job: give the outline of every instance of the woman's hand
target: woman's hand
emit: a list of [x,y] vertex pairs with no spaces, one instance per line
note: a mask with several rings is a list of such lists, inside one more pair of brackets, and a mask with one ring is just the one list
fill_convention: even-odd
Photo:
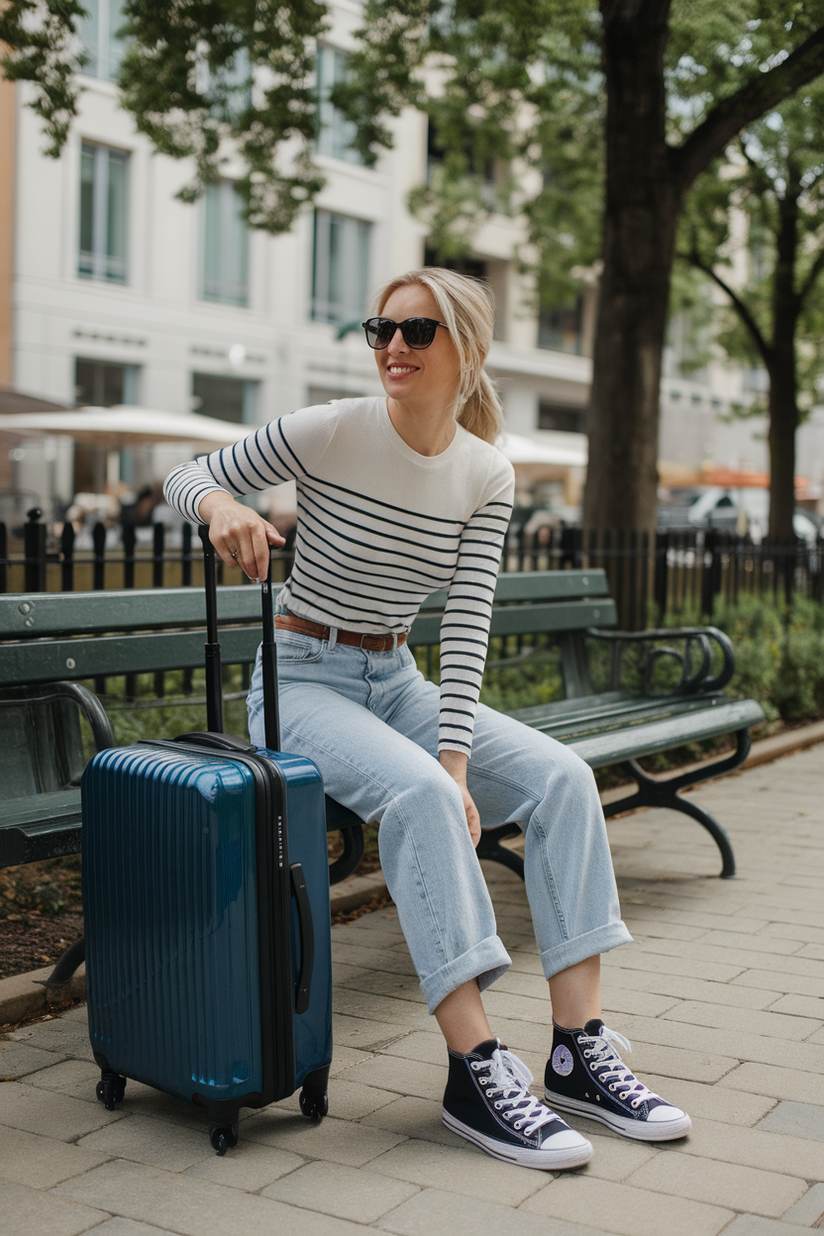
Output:
[[269,571],[270,547],[282,547],[286,542],[274,526],[253,510],[238,502],[228,493],[215,491],[206,495],[200,502],[198,513],[201,520],[209,525],[210,540],[226,566],[240,566],[251,580],[265,580]]
[[466,776],[468,757],[461,752],[446,750],[439,753],[439,762],[453,778],[461,791],[468,826],[473,845],[477,847],[481,834],[481,827],[479,813],[467,787]]

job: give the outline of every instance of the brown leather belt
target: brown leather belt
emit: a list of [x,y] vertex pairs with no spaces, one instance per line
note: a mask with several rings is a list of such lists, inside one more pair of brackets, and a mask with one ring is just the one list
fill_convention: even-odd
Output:
[[[405,643],[407,636],[406,632],[395,635],[364,634],[336,629],[336,643],[355,646],[368,651],[389,651],[401,646]],[[275,619],[275,628],[290,630],[324,640],[329,640],[333,628],[319,624],[291,614],[276,614]]]

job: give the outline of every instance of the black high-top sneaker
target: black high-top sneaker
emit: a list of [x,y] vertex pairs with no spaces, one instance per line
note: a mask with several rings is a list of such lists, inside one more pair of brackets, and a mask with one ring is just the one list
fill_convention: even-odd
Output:
[[494,1157],[522,1166],[550,1170],[578,1167],[589,1161],[593,1152],[591,1143],[574,1131],[530,1093],[528,1087],[533,1079],[527,1067],[494,1038],[480,1044],[470,1053],[462,1054],[449,1050],[449,1072],[443,1105],[443,1122],[449,1129],[477,1145]]
[[564,1112],[579,1114],[600,1122],[630,1138],[648,1141],[664,1141],[682,1137],[690,1131],[692,1121],[683,1111],[671,1105],[636,1079],[614,1050],[613,1042],[631,1052],[631,1045],[623,1036],[606,1028],[600,1019],[589,1020],[583,1029],[570,1030],[554,1025],[553,1048],[545,1070],[545,1096],[547,1101]]

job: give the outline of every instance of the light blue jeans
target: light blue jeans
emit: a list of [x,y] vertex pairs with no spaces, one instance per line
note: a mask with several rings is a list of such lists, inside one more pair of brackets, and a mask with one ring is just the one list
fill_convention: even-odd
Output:
[[[366,821],[378,821],[380,861],[430,1012],[454,989],[475,977],[483,991],[512,963],[497,933],[493,908],[467,826],[461,795],[454,781],[437,761],[439,688],[422,677],[407,646],[388,652],[370,652],[284,630],[277,630],[282,749],[312,759],[321,771],[326,792]],[[515,821],[525,834],[525,883],[545,977],[632,939],[621,919],[604,818],[591,769],[566,746],[481,704],[478,710],[467,781],[484,827]],[[259,746],[264,744],[261,664],[259,653],[248,697],[250,738]]]

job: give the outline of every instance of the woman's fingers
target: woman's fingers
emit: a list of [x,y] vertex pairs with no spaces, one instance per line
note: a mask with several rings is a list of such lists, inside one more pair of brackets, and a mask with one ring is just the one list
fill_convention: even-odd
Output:
[[254,511],[234,501],[228,494],[211,505],[205,514],[201,503],[201,512],[209,521],[210,539],[222,561],[230,567],[237,565],[253,580],[266,578],[269,568],[270,546],[282,546],[286,542],[274,526]]

